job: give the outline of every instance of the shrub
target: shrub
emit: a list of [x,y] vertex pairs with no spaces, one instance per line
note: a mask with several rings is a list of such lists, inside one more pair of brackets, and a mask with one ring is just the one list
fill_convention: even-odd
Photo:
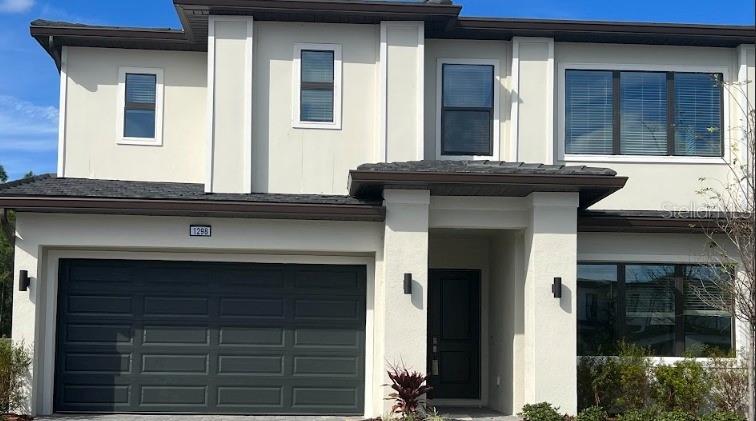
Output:
[[710,390],[709,378],[706,370],[702,364],[691,358],[686,358],[671,365],[659,365],[654,368],[655,382],[653,388],[653,396],[657,404],[669,411],[683,411],[692,415],[698,415]]
[[618,417],[618,421],[656,421],[658,416],[658,411],[653,407],[648,408],[640,409],[632,409],[622,414]]
[[24,385],[31,361],[29,354],[23,344],[15,345],[9,340],[2,340],[0,343],[0,411],[6,413],[19,408],[23,405],[26,397]]
[[608,416],[607,412],[602,408],[598,406],[591,406],[581,411],[576,417],[576,421],[603,421],[607,420]]
[[540,402],[542,403],[530,404],[525,405],[522,410],[522,415],[525,421],[562,421],[563,417],[558,412],[558,408],[553,407],[552,405],[546,402]]
[[716,409],[722,413],[745,414],[747,407],[747,400],[748,380],[746,370],[740,366],[739,362],[731,354],[730,356],[714,353],[710,355],[711,359],[708,366],[709,377],[711,381],[711,391],[710,396],[711,402]]
[[713,412],[715,413],[707,414],[700,418],[701,421],[745,421],[745,417],[737,413],[731,412]]
[[642,409],[647,406],[649,399],[650,384],[649,377],[652,364],[649,360],[649,351],[647,348],[624,342],[620,342],[618,346],[619,352],[619,356],[617,360],[617,378],[619,385],[615,405],[620,413],[635,409]]
[[617,359],[612,357],[584,357],[579,359],[577,370],[578,409],[581,410],[595,406],[599,406],[612,413],[617,413],[617,401],[619,397],[620,386],[619,379],[619,367]]
[[388,400],[393,400],[392,413],[401,414],[404,419],[422,419],[423,417],[418,414],[418,409],[426,393],[432,389],[426,384],[427,376],[415,371],[410,372],[407,368],[394,365],[388,371],[388,375],[392,382],[391,388],[395,391],[389,394]]
[[656,421],[697,421],[697,417],[685,411],[681,410],[674,410],[661,412],[656,416]]

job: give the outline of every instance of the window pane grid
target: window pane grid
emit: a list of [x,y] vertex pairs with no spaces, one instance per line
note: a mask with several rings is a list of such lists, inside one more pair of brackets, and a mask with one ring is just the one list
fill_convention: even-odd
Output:
[[[578,355],[611,355],[619,338],[647,347],[656,356],[681,356],[685,354],[702,355],[706,351],[717,350],[729,353],[733,348],[733,319],[729,313],[711,305],[710,299],[717,296],[716,286],[730,276],[724,271],[701,265],[677,265],[609,263],[579,263],[578,268]],[[700,294],[703,286],[709,297]]]
[[300,57],[300,120],[311,122],[334,122],[334,52],[329,50],[325,51],[313,50],[302,50]]
[[722,74],[662,72],[580,70],[565,70],[565,152],[569,154],[678,156],[692,156],[715,157],[723,155],[723,91],[721,84]]
[[494,67],[489,65],[444,64],[442,68],[441,150],[441,155],[474,156],[488,156],[493,155],[493,143]]

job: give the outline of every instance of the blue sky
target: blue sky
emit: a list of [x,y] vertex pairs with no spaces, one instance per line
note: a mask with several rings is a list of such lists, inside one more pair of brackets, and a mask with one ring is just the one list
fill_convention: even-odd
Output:
[[[36,173],[54,172],[56,167],[58,96],[58,73],[52,61],[37,43],[28,34],[28,23],[36,18],[108,25],[168,27],[179,28],[179,23],[170,0],[0,0],[0,164],[6,168],[11,179],[18,178],[31,169]],[[607,0],[456,0],[464,6],[462,15],[603,20],[703,23],[752,25],[754,21],[754,0],[637,0],[629,1]]]

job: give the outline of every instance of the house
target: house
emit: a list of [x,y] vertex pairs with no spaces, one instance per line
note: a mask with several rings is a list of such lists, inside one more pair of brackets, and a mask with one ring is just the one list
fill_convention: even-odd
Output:
[[704,204],[696,193],[701,179],[726,180],[730,164],[744,152],[740,100],[756,103],[753,82],[744,93],[727,88],[755,80],[754,30],[748,27],[459,17],[461,7],[445,1],[247,0],[173,0],[184,29],[123,28],[34,20],[30,32],[60,70],[60,124],[57,172],[0,186],[0,208],[16,211],[13,338],[33,347],[29,410],[36,415],[57,412],[131,412],[380,415],[386,412],[386,369],[395,363],[430,374],[432,405],[481,406],[512,415],[526,403],[548,401],[573,414],[576,409],[576,356],[606,353],[620,337],[651,347],[657,356],[674,358],[705,345],[735,351],[748,340],[729,314],[706,307],[687,286],[720,275],[708,270],[703,228],[713,220],[693,212]]

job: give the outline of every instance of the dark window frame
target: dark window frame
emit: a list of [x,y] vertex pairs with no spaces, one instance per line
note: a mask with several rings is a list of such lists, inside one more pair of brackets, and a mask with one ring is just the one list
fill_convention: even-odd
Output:
[[[496,66],[492,64],[461,63],[441,63],[441,79],[440,130],[439,136],[440,138],[440,156],[493,156],[494,152],[494,136],[495,108],[496,100],[495,96],[496,92]],[[490,107],[449,107],[445,106],[444,95],[444,91],[446,72],[445,73],[446,66],[458,66],[456,65],[490,67],[492,79],[491,90],[492,98]],[[483,155],[473,152],[449,152],[445,150],[443,130],[446,117],[446,111],[459,112],[489,112],[489,141],[488,154]]]
[[[724,114],[724,100],[723,73],[717,72],[695,72],[631,70],[585,69],[568,69],[564,72],[576,71],[587,72],[595,71],[612,72],[612,105],[613,109],[612,130],[612,156],[686,157],[693,158],[721,158],[725,157],[724,128],[725,119]],[[622,73],[657,73],[666,75],[667,119],[667,155],[633,154],[621,153],[621,91],[620,78]],[[675,74],[701,74],[716,77],[720,97],[719,108],[720,125],[719,135],[720,155],[697,155],[679,154],[675,152],[676,130]],[[575,154],[567,153],[566,137],[565,132],[565,155],[606,155],[589,153]],[[564,118],[566,119],[566,112]]]
[[[122,136],[125,138],[146,139],[155,139],[157,136],[157,111],[158,79],[158,75],[154,73],[138,72],[126,72],[124,76],[124,99]],[[155,131],[151,137],[141,137],[127,136],[127,113],[132,110],[153,111],[155,121],[154,123]],[[129,82],[129,76],[149,76],[154,78],[155,88],[155,97],[153,103],[133,102],[128,102]]]
[[[673,346],[673,355],[664,357],[685,357],[685,310],[684,306],[685,292],[685,267],[707,266],[703,264],[694,264],[659,262],[628,262],[606,261],[592,261],[584,262],[578,261],[578,266],[597,265],[595,266],[608,265],[616,266],[617,292],[615,303],[615,332],[617,340],[627,340],[626,323],[626,267],[647,265],[652,266],[674,266],[675,314],[675,336]],[[737,352],[736,345],[736,319],[730,312],[731,325],[730,330],[730,347],[732,352]]]
[[[335,78],[336,64],[336,54],[334,50],[330,49],[318,49],[306,48],[299,51],[300,68],[299,81],[300,82],[299,91],[299,121],[309,123],[334,123],[336,118]],[[304,105],[303,94],[305,90],[315,90],[330,91],[332,100],[331,120],[317,120],[305,119],[303,109]],[[330,82],[307,82],[303,80],[304,64],[303,55],[308,52],[313,53],[330,53],[331,57],[332,77]]]

